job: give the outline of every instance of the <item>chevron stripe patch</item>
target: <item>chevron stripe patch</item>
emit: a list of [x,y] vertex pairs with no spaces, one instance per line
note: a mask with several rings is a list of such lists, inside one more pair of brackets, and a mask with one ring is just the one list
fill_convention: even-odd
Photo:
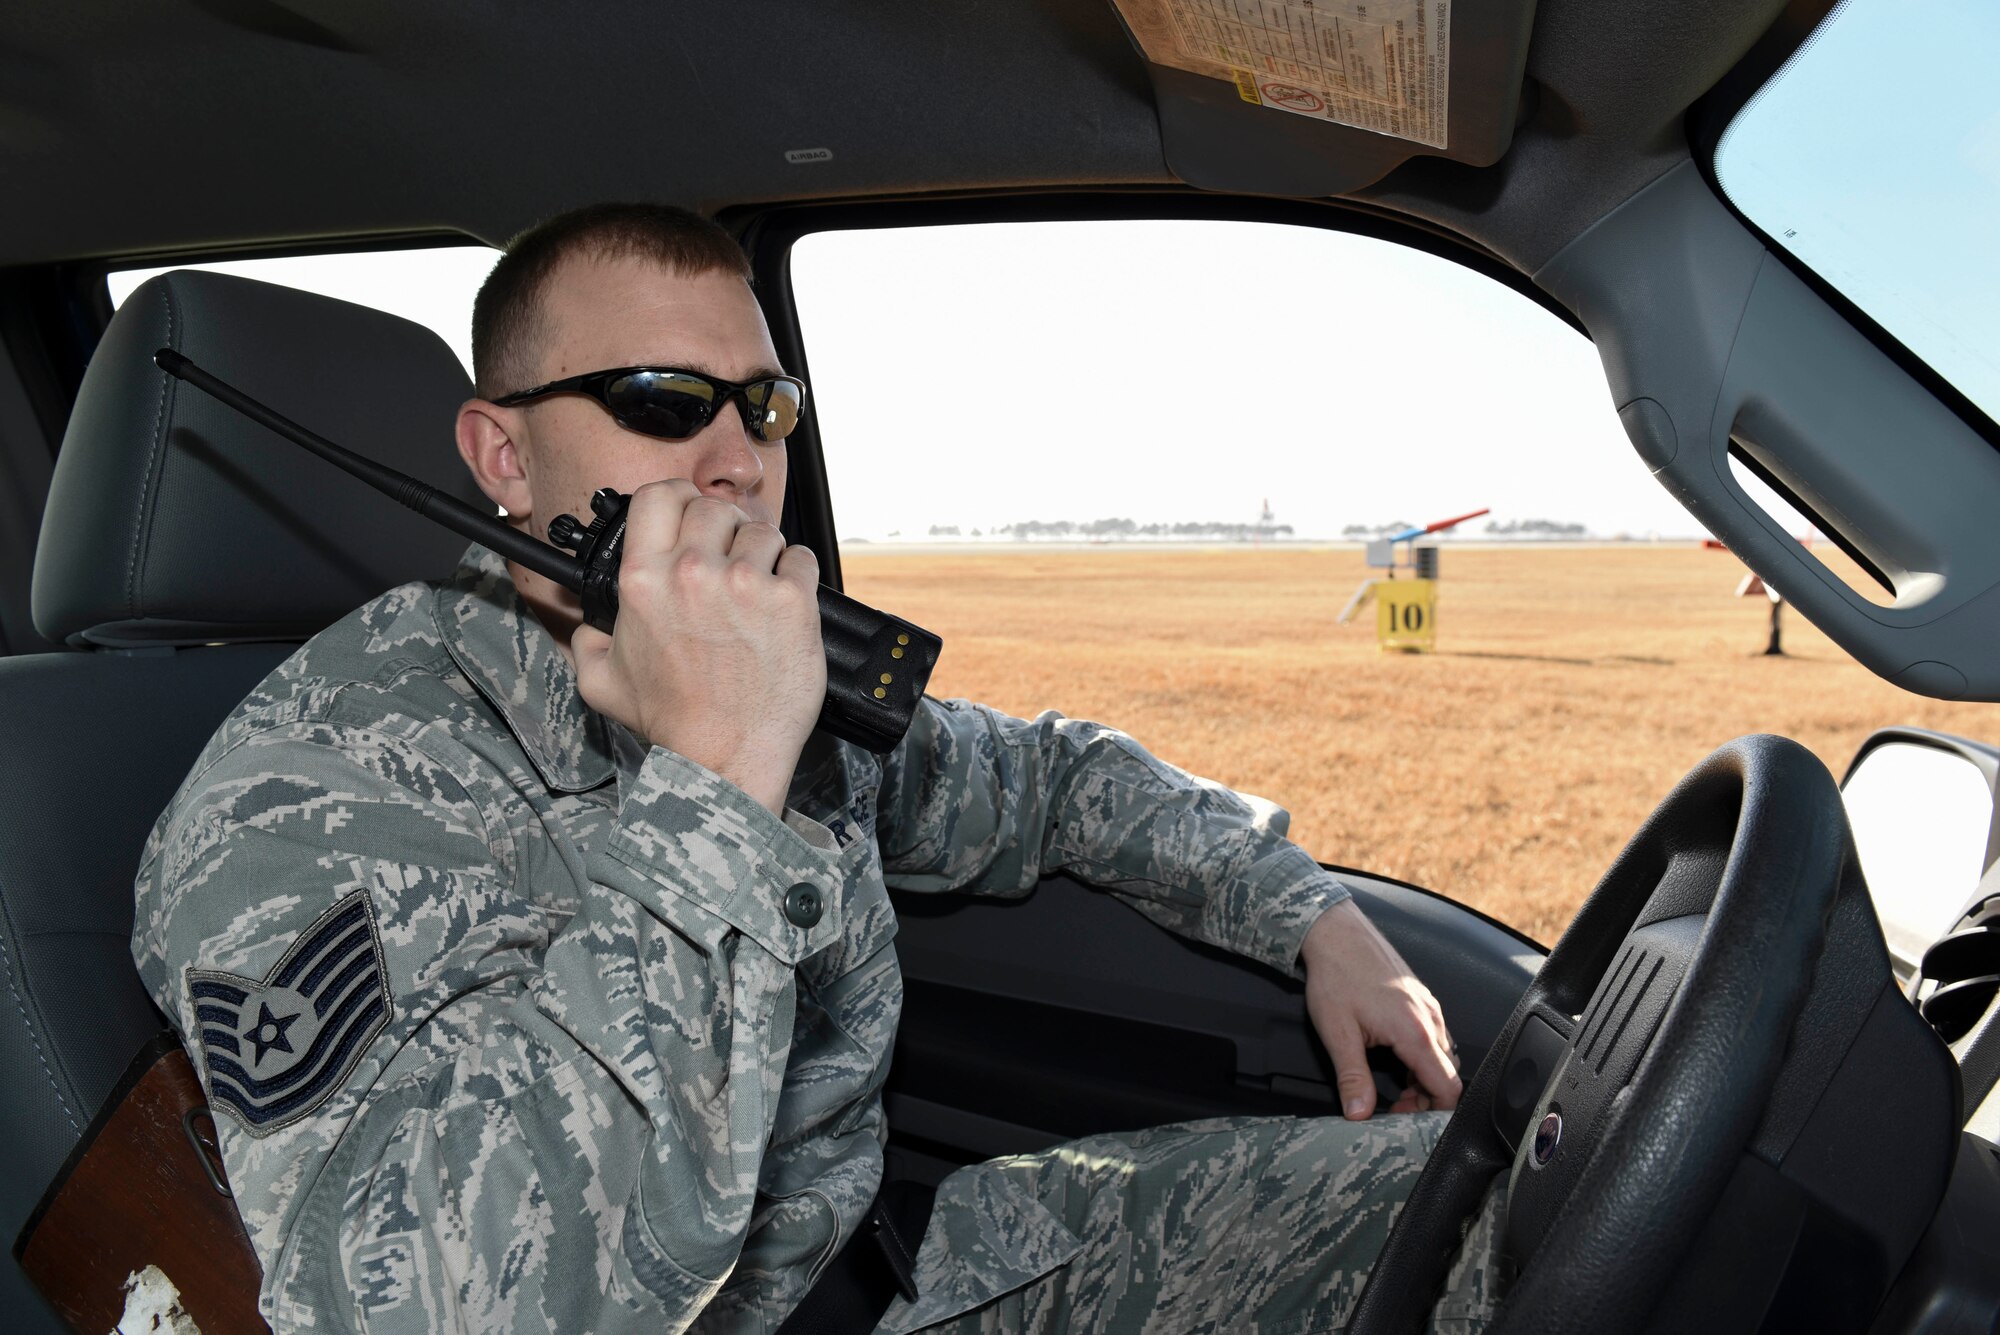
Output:
[[230,1115],[254,1136],[266,1135],[307,1115],[335,1091],[393,1014],[378,932],[367,890],[343,898],[311,923],[263,980],[220,971],[189,969],[186,974],[212,1106]]

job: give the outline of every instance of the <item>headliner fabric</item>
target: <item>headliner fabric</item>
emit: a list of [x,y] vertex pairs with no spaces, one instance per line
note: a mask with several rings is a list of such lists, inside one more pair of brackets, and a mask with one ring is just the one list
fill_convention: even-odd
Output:
[[16,205],[0,212],[0,265],[68,257],[192,253],[240,241],[458,231],[496,244],[540,218],[604,199],[647,199],[708,212],[752,201],[852,198],[919,190],[1167,181],[1143,66],[1105,0],[1039,0],[942,5],[926,0],[678,0],[603,0],[584,9],[483,0],[441,5],[299,0],[93,0],[87,5],[0,4],[0,175]]
[[170,345],[210,372],[333,442],[409,473],[490,513],[456,452],[452,422],[471,385],[457,357],[432,331],[396,316],[293,289],[222,275],[177,270],[137,288],[112,320],[86,374],[55,469],[37,554],[32,597],[36,626],[51,640],[78,645],[119,646],[303,639],[395,584],[448,575],[467,542],[164,372],[151,360],[155,349]]
[[[1171,183],[1147,70],[1107,0],[943,6],[906,0],[831,0],[808,6],[749,0],[676,5],[664,30],[659,5],[610,0],[580,26],[564,10],[476,0],[458,7],[102,0],[81,23],[66,5],[0,8],[0,173],[31,206],[0,215],[0,264],[180,252],[295,239],[454,231],[496,243],[540,217],[605,198],[657,198],[711,212],[811,200],[847,200],[973,190]],[[1685,157],[1687,105],[1748,51],[1786,0],[1537,0],[1517,147],[1490,169],[1418,156],[1358,197],[1446,228],[1532,273],[1584,229]],[[1269,112],[1273,153],[1297,131]],[[198,153],[159,153],[162,141],[197,147]]]

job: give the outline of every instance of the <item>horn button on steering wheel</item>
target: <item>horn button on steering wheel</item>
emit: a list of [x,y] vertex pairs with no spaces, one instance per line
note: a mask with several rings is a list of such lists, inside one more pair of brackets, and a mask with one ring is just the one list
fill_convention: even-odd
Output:
[[1510,1054],[1494,1101],[1493,1124],[1509,1148],[1518,1146],[1533,1113],[1568,1050],[1566,1033],[1574,1027],[1566,1024],[1561,1032],[1539,1015],[1526,1016]]
[[[1510,1253],[1524,1261],[1532,1255],[1580,1173],[1619,1092],[1627,1086],[1649,1048],[1699,940],[1707,915],[1695,912],[1645,925],[1628,934],[1592,997],[1532,1113],[1515,1124],[1517,1152],[1510,1182],[1507,1233]],[[1525,1024],[1513,1051],[1518,1054],[1540,1020],[1534,1016],[1532,1024]],[[1522,1146],[1518,1133],[1533,1124],[1538,1132]],[[1549,1116],[1559,1109],[1559,1128],[1549,1127]]]

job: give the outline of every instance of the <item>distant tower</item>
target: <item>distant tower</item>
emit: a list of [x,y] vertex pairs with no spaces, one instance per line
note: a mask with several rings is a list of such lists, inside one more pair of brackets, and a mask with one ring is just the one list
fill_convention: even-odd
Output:
[[1265,537],[1273,535],[1275,516],[1268,499],[1264,497],[1258,522],[1253,531],[1253,546],[1260,546]]

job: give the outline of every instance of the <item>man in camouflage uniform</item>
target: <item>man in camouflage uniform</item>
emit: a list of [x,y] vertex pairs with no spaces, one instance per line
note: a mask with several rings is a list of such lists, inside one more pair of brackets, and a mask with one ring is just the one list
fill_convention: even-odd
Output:
[[[581,625],[571,595],[475,546],[450,581],[396,588],[321,634],[255,690],[217,732],[154,832],[139,879],[134,952],[151,993],[188,1041],[220,1119],[229,1178],[264,1271],[262,1310],[278,1331],[770,1331],[799,1303],[877,1196],[886,1132],[880,1095],[902,999],[887,889],[1025,895],[1045,873],[1072,871],[1172,929],[1307,979],[1309,1009],[1336,1058],[1351,1120],[1229,1119],[1085,1141],[959,1171],[944,1182],[914,1267],[920,1298],[892,1304],[882,1330],[1336,1331],[1445,1117],[1442,1110],[1376,1119],[1362,1048],[1393,1045],[1420,1079],[1396,1109],[1449,1108],[1459,1087],[1437,1006],[1331,877],[1284,837],[1285,813],[1164,765],[1117,731],[1048,714],[1030,723],[960,701],[925,701],[904,743],[881,757],[811,731],[824,685],[812,555],[779,537],[784,445],[754,435],[749,397],[731,397],[696,435],[670,442],[621,427],[592,399],[570,393],[499,405],[504,392],[610,366],[676,366],[748,383],[776,373],[776,359],[733,241],[674,211],[612,206],[554,221],[517,242],[482,292],[474,323],[479,393],[458,422],[461,453],[510,521],[538,535],[601,485],[633,492],[615,638]],[[1492,1210],[1476,1226],[1436,1320],[1442,1332],[1476,1331],[1488,1311]]]

